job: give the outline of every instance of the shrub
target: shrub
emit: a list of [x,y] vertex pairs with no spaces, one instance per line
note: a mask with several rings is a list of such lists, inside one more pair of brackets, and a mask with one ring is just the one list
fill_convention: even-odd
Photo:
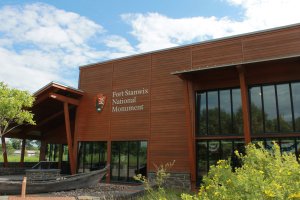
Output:
[[162,164],[158,166],[154,164],[156,171],[154,180],[150,180],[144,176],[143,177],[140,173],[136,176],[134,176],[134,179],[141,182],[144,186],[146,191],[146,194],[142,197],[139,199],[152,200],[171,200],[180,199],[180,192],[176,191],[177,190],[166,189],[165,184],[170,174],[168,171],[172,168],[175,162],[174,160],[173,162],[169,162],[165,164]]
[[210,170],[207,176],[204,177],[202,186],[201,186],[198,194],[193,196],[188,194],[182,194],[181,197],[185,200],[190,200],[227,199],[245,199],[249,200],[264,199],[276,199],[280,200],[293,199],[300,199],[300,164],[296,161],[295,156],[290,153],[285,153],[281,154],[279,146],[275,143],[271,151],[264,149],[262,144],[260,143],[257,148],[254,144],[249,144],[246,148],[246,155],[243,155],[236,151],[235,154],[242,160],[242,166],[233,172],[230,165],[230,160],[219,160],[216,166],[211,166]]

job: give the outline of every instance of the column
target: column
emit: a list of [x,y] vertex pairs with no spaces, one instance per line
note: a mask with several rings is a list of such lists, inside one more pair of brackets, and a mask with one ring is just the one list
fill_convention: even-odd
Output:
[[247,144],[251,142],[250,129],[250,112],[249,105],[248,88],[246,78],[246,71],[245,66],[239,65],[237,68],[239,75],[240,86],[241,92],[242,107],[243,117],[243,122],[244,136],[245,144]]

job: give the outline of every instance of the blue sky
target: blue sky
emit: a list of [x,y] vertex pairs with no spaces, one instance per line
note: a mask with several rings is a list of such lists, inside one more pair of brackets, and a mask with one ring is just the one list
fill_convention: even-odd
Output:
[[28,90],[33,92],[52,80],[71,86],[77,87],[79,66],[135,54],[198,42],[206,40],[276,27],[300,22],[299,0],[171,0],[122,0],[101,1],[97,0],[46,0],[42,1],[28,0],[1,0],[0,5],[0,80],[9,84],[10,86]]

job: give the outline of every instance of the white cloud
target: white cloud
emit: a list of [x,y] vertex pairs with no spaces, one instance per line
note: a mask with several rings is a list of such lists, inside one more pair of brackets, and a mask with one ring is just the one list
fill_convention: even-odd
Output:
[[126,39],[122,37],[116,35],[112,35],[112,36],[107,37],[104,41],[107,47],[114,48],[122,52],[127,52],[134,53],[135,51],[134,49]]
[[123,14],[122,19],[128,23],[132,28],[131,34],[139,41],[137,47],[140,52],[175,46],[198,41],[201,41],[212,38],[218,38],[231,35],[243,33],[300,22],[300,11],[299,13],[300,4],[300,0],[225,0],[233,6],[239,6],[242,10],[242,20],[236,20],[230,19],[225,16],[221,18],[213,17],[201,17],[183,18],[177,19],[168,17],[157,13],[139,14],[135,13]]
[[141,51],[147,51],[156,49],[176,46],[182,44],[189,43],[193,41],[198,41],[205,40],[211,38],[222,37],[233,31],[231,26],[236,23],[226,18],[217,19],[216,17],[211,17],[207,18],[203,17],[183,18],[179,19],[172,19],[157,13],[150,13],[148,14],[128,14],[122,15],[122,18],[131,25],[133,29],[131,33],[136,37],[139,42],[137,48]]
[[[36,90],[51,81],[56,81],[70,84],[76,87],[78,74],[70,80],[69,74],[74,74],[78,66],[105,59],[113,58],[114,56],[127,55],[134,52],[129,43],[123,38],[119,36],[112,37],[106,34],[105,29],[100,25],[90,20],[75,13],[63,11],[47,4],[38,3],[19,6],[8,6],[0,8],[0,81],[4,81],[11,86],[29,90],[32,92]],[[94,44],[94,40],[104,40],[103,43],[107,45],[108,50],[100,51]]]
[[134,46],[125,38],[118,35],[111,35],[100,25],[78,14],[58,9],[50,5],[41,3],[27,4],[19,6],[10,6],[0,7],[0,81],[4,81],[13,87],[34,91],[51,81],[61,82],[77,87],[77,77],[70,78],[77,73],[78,66],[103,60],[126,56],[133,54],[185,44],[247,32],[300,22],[299,0],[218,0],[226,2],[241,9],[242,16],[237,20],[225,16],[220,18],[214,16],[208,17],[173,18],[157,13],[130,13],[121,15],[122,20],[130,25],[132,35],[136,40]]

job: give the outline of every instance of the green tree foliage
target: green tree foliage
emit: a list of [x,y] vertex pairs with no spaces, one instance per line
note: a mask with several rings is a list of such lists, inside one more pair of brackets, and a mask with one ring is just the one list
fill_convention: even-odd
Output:
[[16,150],[21,149],[21,141],[22,140],[13,138],[9,140],[11,141],[10,142],[14,150],[15,149]]
[[2,82],[0,82],[0,136],[3,136],[15,128],[25,123],[28,124],[34,125],[35,123],[33,119],[33,114],[29,111],[27,109],[33,106],[34,98],[29,92],[16,89],[12,89]]
[[[222,109],[219,110],[218,108],[208,109],[208,116],[206,110],[201,111],[200,115],[199,124],[199,130],[200,134],[206,134],[208,128],[208,135],[232,134],[242,134],[243,132],[243,122],[242,113],[242,109],[241,107],[237,109],[237,111],[231,114],[231,112],[229,113]],[[205,122],[208,120],[208,123]]]
[[253,144],[251,144],[246,147],[246,155],[243,155],[236,151],[236,155],[240,158],[243,164],[241,168],[236,168],[233,173],[230,164],[230,160],[220,160],[216,166],[211,166],[210,171],[207,176],[203,179],[204,184],[202,185],[198,194],[193,196],[188,194],[182,194],[182,199],[187,200],[192,200],[227,199],[243,199],[247,200],[266,199],[284,200],[289,199],[300,199],[300,165],[295,158],[295,155],[288,153],[281,154],[279,146],[275,143],[271,151],[264,149],[262,144],[260,143],[258,148]]

